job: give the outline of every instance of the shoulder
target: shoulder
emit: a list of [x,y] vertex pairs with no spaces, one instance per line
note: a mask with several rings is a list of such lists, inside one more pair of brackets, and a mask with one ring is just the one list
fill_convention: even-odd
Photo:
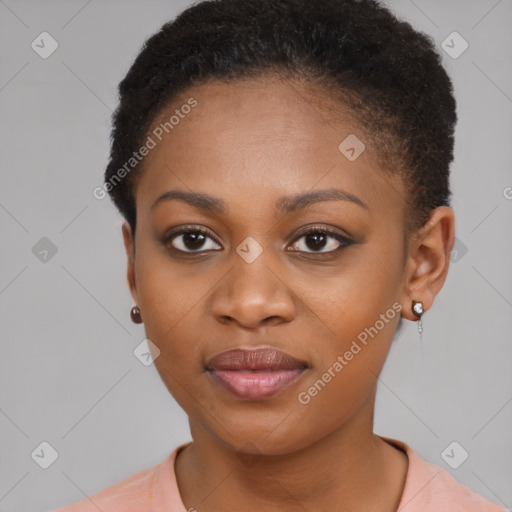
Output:
[[147,512],[154,510],[165,509],[174,512],[181,512],[182,509],[174,471],[174,463],[177,453],[190,443],[186,443],[177,447],[172,453],[159,463],[143,470],[97,493],[82,500],[58,509],[51,512],[96,512],[100,511],[105,512]]
[[160,464],[143,470],[91,496],[87,497],[82,500],[54,511],[55,512],[97,512],[101,510],[105,512],[110,512],[116,510],[123,510],[126,512],[145,511],[147,507],[151,504],[151,498],[153,491],[153,485],[154,479],[160,465]]
[[455,512],[508,512],[506,509],[492,502],[460,483],[449,473],[441,467],[423,460],[417,453],[405,443],[397,440],[383,437],[389,443],[405,451],[409,459],[409,468],[402,497],[398,508],[399,512],[402,508],[408,512],[429,512],[433,511],[440,512],[446,511]]

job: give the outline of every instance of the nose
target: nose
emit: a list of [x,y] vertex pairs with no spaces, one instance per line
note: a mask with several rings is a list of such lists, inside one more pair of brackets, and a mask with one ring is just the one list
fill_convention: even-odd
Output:
[[220,323],[236,323],[247,329],[255,329],[264,325],[276,325],[289,322],[295,317],[296,306],[291,292],[282,277],[269,267],[262,256],[250,264],[242,260],[234,264],[234,266],[220,282],[212,300],[212,313]]

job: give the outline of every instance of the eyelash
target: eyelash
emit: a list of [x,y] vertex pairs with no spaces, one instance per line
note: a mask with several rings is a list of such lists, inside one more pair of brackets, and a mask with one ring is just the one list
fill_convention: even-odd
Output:
[[[322,234],[333,238],[341,244],[339,247],[331,251],[323,252],[290,250],[289,252],[296,252],[300,254],[315,255],[315,256],[326,257],[337,253],[346,247],[354,243],[354,240],[328,228],[315,226],[306,230],[298,234],[291,244],[294,245],[305,236],[317,233]],[[162,242],[166,247],[175,238],[184,234],[199,233],[213,240],[216,244],[221,245],[210,232],[209,230],[200,226],[188,225],[182,227],[178,230],[166,235],[162,238]],[[175,251],[181,255],[188,255],[203,254],[211,250],[203,251],[199,250],[195,251],[184,251],[171,246],[171,250]]]

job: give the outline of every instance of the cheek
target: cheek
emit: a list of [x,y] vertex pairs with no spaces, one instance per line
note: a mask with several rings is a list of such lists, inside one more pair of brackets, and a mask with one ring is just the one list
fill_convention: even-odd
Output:
[[165,252],[165,248],[161,247],[147,236],[141,240],[137,250],[137,254],[135,266],[136,284],[140,307],[146,327],[148,324],[154,332],[165,333],[184,318],[195,295],[195,287],[190,285],[190,278],[187,273],[182,271],[183,267],[174,263]]
[[379,340],[375,355],[378,359],[385,355],[399,320],[399,312],[400,285],[402,276],[401,255],[396,249],[396,240],[382,236],[382,240],[373,239],[344,256],[342,264],[332,270],[328,276],[325,272],[313,279],[308,276],[297,276],[294,289],[298,296],[305,297],[304,318],[300,321],[309,323],[309,332],[317,332],[320,345],[319,355],[330,357],[331,361],[321,359],[324,365],[331,362],[334,357],[349,349],[353,340],[359,340],[363,347],[365,341],[375,338]]
[[[329,335],[319,337],[316,352],[317,359],[314,363],[307,385],[315,385],[318,391],[312,390],[308,395],[335,395],[347,402],[363,395],[372,387],[377,376],[380,372],[387,356],[400,316],[400,302],[388,303],[373,309],[369,303],[367,308],[358,308],[353,306],[342,310],[337,308],[332,312]],[[328,389],[328,393],[323,392]]]
[[[374,316],[367,311],[360,312],[360,316],[339,316],[339,324],[334,326],[339,334],[338,338],[325,344],[320,364],[315,367],[298,391],[294,408],[296,421],[302,424],[305,438],[321,438],[340,426],[348,422],[366,407],[368,411],[373,409],[377,378],[383,367],[400,314],[390,307],[388,314],[391,318],[388,323],[378,320],[377,326]],[[361,418],[367,417],[364,413]],[[360,328],[365,325],[369,327]]]
[[307,417],[316,418],[320,415],[325,418],[326,424],[334,424],[350,417],[373,393],[377,378],[387,357],[400,316],[401,305],[398,301],[398,285],[400,281],[400,255],[393,250],[393,244],[388,247],[383,244],[380,250],[360,250],[344,271],[332,276],[328,283],[323,283],[313,301],[307,303],[314,315],[308,315],[317,322],[316,339],[312,345],[317,363],[301,389],[302,394],[297,397]]
[[201,307],[201,299],[207,290],[208,280],[202,280],[202,285],[186,272],[181,272],[177,266],[171,264],[169,260],[158,254],[145,253],[141,250],[136,263],[137,285],[137,290],[141,312],[147,337],[160,348],[161,353],[155,364],[176,371],[193,363],[200,369],[199,342],[199,333],[191,329],[190,320],[196,313],[197,308]]

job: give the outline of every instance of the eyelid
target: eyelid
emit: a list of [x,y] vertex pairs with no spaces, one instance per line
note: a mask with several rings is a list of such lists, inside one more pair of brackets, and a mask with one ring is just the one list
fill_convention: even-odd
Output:
[[310,224],[300,229],[299,233],[296,234],[294,241],[303,236],[312,232],[321,232],[332,236],[336,236],[348,241],[355,242],[354,238],[349,233],[342,229],[343,232],[339,232],[341,228],[337,228],[324,224]]

